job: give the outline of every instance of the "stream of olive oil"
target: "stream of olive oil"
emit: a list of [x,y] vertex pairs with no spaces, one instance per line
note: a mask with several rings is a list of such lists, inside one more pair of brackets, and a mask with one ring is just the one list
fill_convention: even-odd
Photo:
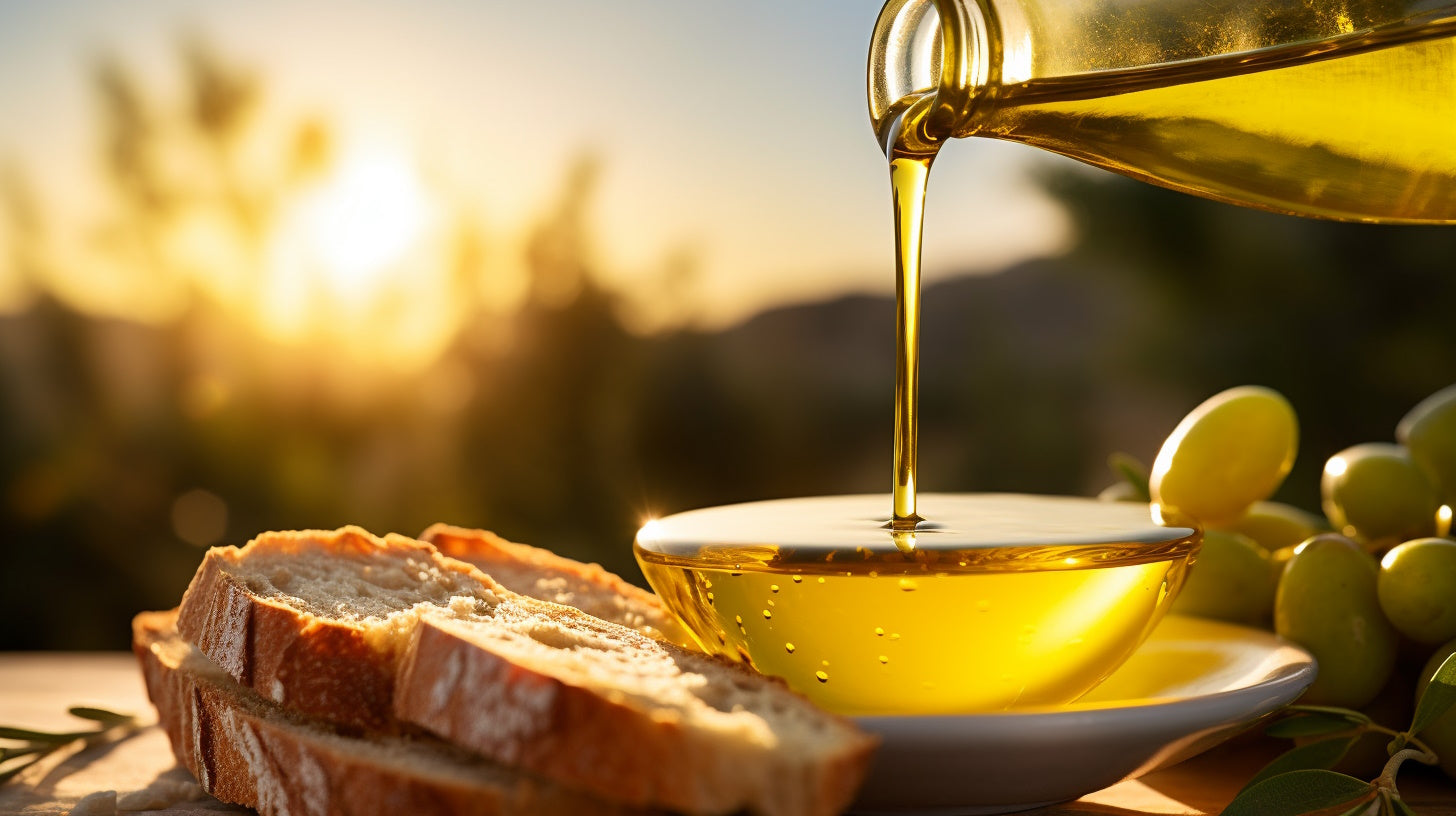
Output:
[[[930,123],[931,92],[898,100],[876,126],[890,163],[896,231],[897,351],[893,528],[907,531],[921,520],[916,513],[917,420],[921,226],[930,165],[948,138],[978,136],[1025,142],[1134,177],[1207,197],[1302,215],[1391,223],[1456,221],[1456,19],[1390,26],[1362,33],[1248,53],[1127,70],[1105,71],[978,88],[973,112],[942,133]],[[945,42],[944,60],[960,60],[964,44]]]

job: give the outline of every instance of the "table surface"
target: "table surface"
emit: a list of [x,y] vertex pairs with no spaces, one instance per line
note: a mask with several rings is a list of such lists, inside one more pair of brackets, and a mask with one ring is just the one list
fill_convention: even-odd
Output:
[[[64,712],[72,705],[93,705],[120,711],[152,714],[134,658],[128,653],[50,653],[36,654],[0,653],[0,723],[44,729],[77,729],[78,723]],[[132,806],[145,805],[148,791],[184,791],[193,784],[186,771],[176,766],[164,733],[151,726],[120,742],[83,751],[30,770],[0,789],[0,814],[66,814],[85,796],[110,789],[131,797]],[[1281,749],[1278,742],[1244,738],[1189,761],[1136,780],[1123,782],[1074,802],[1028,812],[1028,816],[1200,816],[1217,813],[1249,777]],[[1435,773],[1408,763],[1401,774],[1401,790],[1408,803],[1422,816],[1456,816],[1456,785]],[[250,812],[203,797],[140,812],[173,816]]]

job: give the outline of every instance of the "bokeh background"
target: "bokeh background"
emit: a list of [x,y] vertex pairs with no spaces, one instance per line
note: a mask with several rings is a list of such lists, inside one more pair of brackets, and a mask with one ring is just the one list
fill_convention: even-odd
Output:
[[[804,494],[888,491],[891,472],[893,293],[888,177],[866,120],[863,71],[875,0],[511,3],[51,1],[0,6],[0,649],[123,648],[133,611],[174,605],[206,546],[242,543],[264,529],[355,525],[414,534],[435,520],[480,527],[606,565],[638,581],[629,542],[644,518],[702,505]],[[1260,382],[1288,395],[1303,421],[1300,459],[1279,497],[1315,509],[1323,459],[1353,442],[1390,439],[1397,419],[1419,399],[1456,379],[1456,229],[1356,226],[1304,221],[1195,200],[1080,167],[1020,146],[966,142],[945,149],[933,177],[926,231],[921,488],[1092,494],[1112,480],[1105,458],[1120,450],[1148,460],[1185,411],[1224,386]]]

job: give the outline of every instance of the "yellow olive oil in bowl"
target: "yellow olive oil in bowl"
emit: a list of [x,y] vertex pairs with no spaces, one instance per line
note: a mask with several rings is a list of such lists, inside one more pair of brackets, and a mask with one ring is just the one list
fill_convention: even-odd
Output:
[[1196,529],[1154,525],[1145,505],[1062,497],[997,494],[921,494],[921,507],[935,523],[922,522],[911,532],[887,527],[882,495],[801,498],[695,510],[648,523],[638,534],[634,552],[652,588],[687,625],[705,650],[748,662],[761,672],[777,676],[828,709],[854,715],[983,712],[1069,703],[1097,685],[1132,653],[1167,609],[1201,540]]

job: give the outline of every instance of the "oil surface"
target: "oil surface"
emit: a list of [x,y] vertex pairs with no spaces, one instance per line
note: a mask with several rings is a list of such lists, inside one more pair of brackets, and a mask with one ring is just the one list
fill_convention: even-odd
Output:
[[[1068,703],[1093,687],[1139,646],[1180,586],[1198,539],[1193,529],[1154,526],[1143,506],[1058,497],[929,494],[923,497],[929,521],[913,534],[884,530],[883,496],[852,496],[786,500],[692,511],[644,527],[637,540],[636,556],[654,590],[692,630],[705,650],[748,662],[832,710],[850,714],[959,713]],[[907,534],[918,539],[912,548],[894,540]]]

